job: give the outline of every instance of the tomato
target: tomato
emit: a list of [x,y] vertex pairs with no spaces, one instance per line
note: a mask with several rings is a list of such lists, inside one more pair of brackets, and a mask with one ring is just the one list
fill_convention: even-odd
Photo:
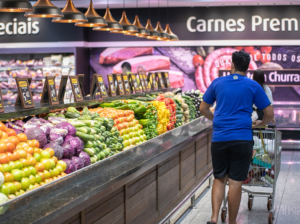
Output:
[[19,144],[19,142],[20,142],[18,137],[14,136],[10,136],[9,138],[8,136],[8,141],[13,143],[15,146]]
[[23,133],[21,133],[16,136],[18,137],[20,142],[27,142],[27,136]]
[[4,133],[7,129],[7,128],[4,124],[0,122],[0,130],[4,131]]
[[27,161],[29,162],[29,166],[35,166],[37,162],[35,158],[33,157],[27,157]]
[[28,160],[24,158],[20,158],[20,162],[23,164],[23,168],[30,166],[29,165],[29,161]]
[[271,60],[271,55],[269,54],[265,54],[263,53],[261,58],[261,62],[264,63],[270,62]]
[[16,152],[13,152],[12,156],[12,160],[15,161],[20,159],[20,155]]
[[13,129],[7,128],[6,132],[8,136],[16,136],[16,133]]
[[261,52],[259,50],[255,50],[251,52],[251,56],[253,61],[259,61],[261,58]]
[[53,157],[55,152],[54,151],[52,148],[47,148],[44,150],[49,152],[51,157]]
[[24,149],[27,153],[32,154],[34,153],[34,148],[32,147],[25,147]]
[[20,158],[26,158],[27,154],[27,152],[25,150],[21,149],[20,149],[17,151],[20,156]]
[[44,172],[45,168],[44,164],[40,162],[37,162],[35,166],[37,172]]
[[237,46],[233,48],[237,49],[236,50],[240,51],[244,49],[244,47],[242,46]]
[[0,153],[5,153],[7,151],[7,147],[5,143],[0,143]]
[[262,53],[268,54],[269,53],[272,51],[272,47],[270,46],[262,46],[264,47],[260,47]]
[[194,67],[202,66],[204,61],[202,57],[199,55],[195,55],[193,58],[193,63]]
[[116,125],[120,123],[119,119],[115,119],[114,122]]
[[31,147],[34,147],[32,140],[27,140],[27,144]]
[[254,47],[252,46],[246,46],[248,47],[244,47],[244,51],[250,54],[254,49]]
[[8,164],[10,162],[10,158],[7,154],[3,153],[1,153],[0,156],[0,163],[3,164]]
[[123,129],[129,128],[128,127],[128,123],[126,122],[127,123],[123,123]]
[[8,137],[7,133],[3,132],[1,140],[7,139]]

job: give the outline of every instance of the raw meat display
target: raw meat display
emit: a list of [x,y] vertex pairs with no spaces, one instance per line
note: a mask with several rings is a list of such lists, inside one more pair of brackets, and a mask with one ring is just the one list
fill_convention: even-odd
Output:
[[119,62],[118,64],[113,67],[113,73],[122,73],[122,67],[121,67],[124,62],[128,62],[131,66],[132,70],[132,72],[136,73],[137,71],[137,67],[141,65],[143,65],[146,69],[146,71],[160,70],[163,69],[170,69],[170,60],[168,57],[164,56],[153,55],[151,56],[146,56],[133,58],[123,61]]
[[99,64],[115,64],[123,60],[126,60],[135,57],[145,55],[152,55],[153,53],[153,47],[139,47],[137,48],[108,48],[101,53],[100,55]]

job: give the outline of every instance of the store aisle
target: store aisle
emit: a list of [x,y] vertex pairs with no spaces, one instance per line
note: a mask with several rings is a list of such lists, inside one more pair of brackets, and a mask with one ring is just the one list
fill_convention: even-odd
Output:
[[[298,224],[300,219],[300,206],[299,202],[300,194],[300,152],[286,152],[282,152],[282,157],[281,170],[278,179],[275,200],[275,210],[276,210],[274,223],[279,224],[287,223],[292,224]],[[267,198],[254,197],[253,211],[249,211],[247,206],[248,198],[248,194],[243,193],[239,214],[237,220],[237,224],[259,224],[268,223]],[[177,224],[206,224],[206,222],[210,220],[211,212],[211,190],[207,189],[198,199],[196,203],[196,209],[188,209],[176,223]],[[271,189],[266,189],[258,188],[259,191],[268,191]],[[219,219],[218,223],[222,223]]]

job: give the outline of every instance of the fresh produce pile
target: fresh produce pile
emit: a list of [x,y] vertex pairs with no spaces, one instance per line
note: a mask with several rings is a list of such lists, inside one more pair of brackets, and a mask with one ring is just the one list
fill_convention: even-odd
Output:
[[152,103],[153,105],[157,110],[158,123],[157,128],[158,135],[160,135],[166,132],[167,132],[167,127],[169,123],[169,120],[170,112],[166,107],[165,103],[163,102],[157,101],[153,101]]
[[[195,106],[196,111],[196,115],[195,117],[197,118],[201,116],[200,109],[200,105],[202,101],[202,96],[204,95],[200,93],[200,91],[198,90],[194,91],[193,89],[190,93],[190,91],[187,91],[183,94],[186,95],[192,98],[193,102]],[[201,98],[200,97],[201,94]]]
[[41,149],[39,141],[35,140],[28,140],[26,134],[22,133],[17,134],[13,129],[8,128],[2,123],[0,123],[0,193],[1,191],[0,197],[3,199],[7,198],[12,199],[19,195],[36,188],[66,175],[67,165],[64,161],[58,159],[55,155],[56,152],[51,148]]
[[169,118],[169,123],[167,125],[167,130],[171,130],[175,128],[174,127],[176,122],[176,105],[171,97],[165,96],[165,94],[161,94],[154,100],[157,101],[164,102],[167,109],[170,113]]

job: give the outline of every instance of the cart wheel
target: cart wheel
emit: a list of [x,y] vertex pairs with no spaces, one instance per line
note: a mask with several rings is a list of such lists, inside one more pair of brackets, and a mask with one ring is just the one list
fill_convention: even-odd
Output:
[[223,208],[222,210],[221,217],[222,222],[225,222],[226,221],[227,213],[227,208]]
[[248,198],[248,209],[251,210],[252,210],[253,206],[253,202],[254,198],[255,197],[251,196]]
[[268,218],[268,224],[273,224],[273,214],[274,213],[270,212]]
[[267,207],[267,208],[269,212],[272,208],[272,200],[270,197],[268,200]]

